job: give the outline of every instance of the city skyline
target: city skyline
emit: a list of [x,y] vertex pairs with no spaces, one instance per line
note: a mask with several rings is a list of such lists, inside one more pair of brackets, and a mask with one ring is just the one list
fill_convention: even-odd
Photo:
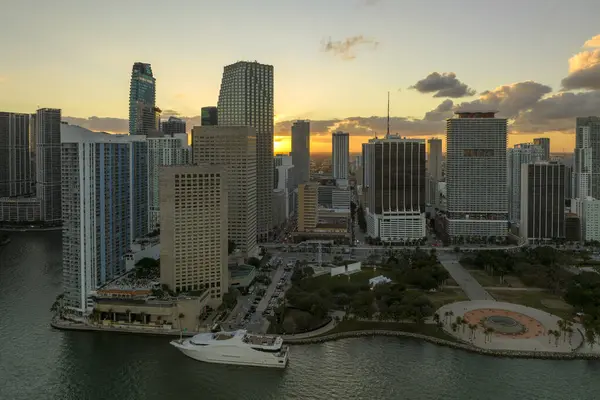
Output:
[[[189,129],[199,125],[200,108],[216,104],[223,66],[246,58],[275,66],[275,152],[288,152],[291,123],[297,119],[311,119],[313,152],[327,152],[332,131],[341,130],[351,133],[350,152],[360,151],[360,144],[374,136],[385,134],[385,93],[391,91],[391,131],[400,135],[421,138],[443,135],[443,120],[457,104],[480,101],[510,120],[509,146],[543,135],[551,138],[554,152],[574,149],[574,117],[594,115],[600,107],[600,38],[592,20],[600,5],[590,0],[577,2],[588,11],[556,1],[519,4],[519,13],[514,13],[516,0],[479,7],[472,0],[436,5],[437,13],[431,16],[429,4],[413,1],[332,1],[325,4],[311,0],[301,3],[263,0],[252,6],[234,0],[201,7],[175,1],[170,8],[153,14],[151,4],[142,10],[135,5],[52,4],[53,25],[62,28],[40,31],[49,23],[41,18],[48,4],[36,5],[40,12],[30,16],[22,9],[30,0],[10,6],[15,17],[0,29],[6,36],[22,25],[28,26],[6,49],[12,56],[0,62],[0,90],[12,96],[0,98],[0,109],[26,113],[37,106],[62,108],[65,120],[97,131],[127,132],[128,86],[130,67],[136,61],[151,63],[157,82],[156,105],[164,109],[163,119],[176,114],[187,120]],[[185,50],[204,36],[218,36],[220,41],[203,41],[203,54],[211,53],[210,61]],[[147,28],[131,27],[124,16],[140,13],[147,19]],[[544,20],[578,20],[568,31],[558,31]],[[175,33],[159,22],[172,15],[186,28]],[[511,20],[511,30],[488,23],[490,14]],[[200,12],[217,16],[208,24],[191,23]],[[475,50],[467,60],[463,51],[456,52],[457,42]],[[223,28],[231,24],[245,28],[243,36]],[[346,20],[332,23],[341,8],[347,12]],[[310,23],[311,29],[289,29],[290,14],[295,27]],[[101,29],[98,20],[111,20],[110,30]],[[43,64],[31,62],[41,56],[46,60]],[[139,40],[152,33],[153,41]],[[388,22],[400,27],[390,31]],[[25,53],[22,43],[30,43]],[[436,43],[435,50],[424,50]]]

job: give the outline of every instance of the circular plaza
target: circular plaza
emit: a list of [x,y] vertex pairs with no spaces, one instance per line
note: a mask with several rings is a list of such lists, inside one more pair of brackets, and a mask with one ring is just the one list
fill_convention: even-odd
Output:
[[[499,350],[558,352],[570,352],[579,347],[583,339],[581,334],[575,328],[572,333],[560,331],[559,324],[560,318],[544,311],[512,303],[499,302],[491,300],[467,301],[448,304],[440,308],[437,312],[445,331],[459,339],[481,348]],[[560,332],[558,336],[554,335],[556,331]]]

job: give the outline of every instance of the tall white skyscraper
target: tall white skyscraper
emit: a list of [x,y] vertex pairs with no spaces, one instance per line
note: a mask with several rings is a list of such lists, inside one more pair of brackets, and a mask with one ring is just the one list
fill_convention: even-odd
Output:
[[530,143],[515,144],[517,145],[507,151],[507,170],[509,202],[509,222],[516,223],[520,221],[521,197],[521,173],[522,165],[542,161],[544,157],[544,150],[538,145]]
[[36,191],[41,203],[41,219],[47,223],[53,223],[60,224],[62,219],[61,212],[61,109],[53,109],[45,108],[37,110],[36,121],[36,176]]
[[[193,155],[194,163],[201,164],[219,165],[224,168],[227,173],[228,201],[228,238],[235,242],[237,248],[248,257],[256,256],[258,252],[257,241],[257,209],[256,132],[254,128],[247,126],[197,126],[192,129]],[[273,188],[271,187],[269,191],[271,202]]]
[[147,137],[148,149],[148,176],[149,230],[152,231],[156,229],[160,223],[159,181],[159,172],[161,166],[176,165],[182,165],[191,163],[191,148],[188,144],[188,136],[184,132],[171,135],[167,135],[160,137]]
[[446,168],[447,214],[446,228],[449,238],[466,237],[502,237],[506,236],[508,227],[508,199],[506,187],[507,161],[506,153],[507,137],[507,119],[495,118],[495,112],[459,112],[456,117],[447,120],[446,142],[447,146]]
[[267,240],[272,227],[271,219],[273,182],[274,176],[273,167],[274,103],[274,73],[273,66],[252,62],[244,61],[229,65],[224,68],[218,102],[218,126],[251,126],[256,130],[257,184],[257,231],[259,240]]
[[428,199],[430,204],[435,206],[439,204],[438,183],[442,181],[442,140],[433,138],[428,140],[429,150],[427,161],[427,172],[429,180],[428,185]]
[[349,156],[349,134],[344,132],[336,132],[332,134],[332,156],[333,178],[337,180],[348,180]]
[[573,181],[573,197],[580,198],[592,197],[600,200],[600,117],[592,116],[590,117],[578,117],[576,120],[576,147],[574,152]]
[[131,203],[135,187],[131,182],[145,181],[146,171],[133,168],[140,153],[131,150],[135,142],[123,138],[124,135],[95,135],[88,131],[91,135],[62,143],[62,188],[61,192],[63,224],[63,283],[66,305],[76,313],[85,314],[91,311],[90,294],[95,289],[126,271],[125,256],[134,237],[134,231],[138,226],[132,222],[136,216],[132,214]]
[[10,197],[26,195],[31,193],[32,183],[32,166],[30,148],[30,114],[22,114],[16,113],[0,112],[0,197],[10,196]]
[[294,122],[291,129],[291,150],[294,169],[293,174],[296,181],[292,183],[296,186],[301,183],[307,183],[310,179],[310,122],[300,120]]

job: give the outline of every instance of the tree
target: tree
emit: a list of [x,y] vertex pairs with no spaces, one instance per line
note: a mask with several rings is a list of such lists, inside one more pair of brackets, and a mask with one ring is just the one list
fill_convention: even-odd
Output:
[[261,264],[261,260],[255,257],[250,257],[247,262],[248,264],[253,266],[257,268],[259,268]]

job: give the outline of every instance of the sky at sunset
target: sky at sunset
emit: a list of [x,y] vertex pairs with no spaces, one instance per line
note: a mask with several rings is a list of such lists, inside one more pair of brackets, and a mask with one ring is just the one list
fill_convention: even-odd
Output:
[[391,131],[407,137],[443,137],[445,121],[456,109],[492,109],[510,120],[510,145],[541,136],[550,137],[554,153],[573,150],[575,116],[600,115],[600,0],[453,0],[239,0],[197,1],[113,0],[95,1],[67,0],[3,0],[0,30],[3,51],[0,57],[0,111],[31,112],[38,107],[62,108],[64,120],[93,130],[126,133],[131,65],[137,61],[150,63],[157,81],[157,106],[164,110],[164,116],[177,115],[188,120],[188,129],[199,124],[200,107],[216,105],[223,66],[241,60],[257,61],[275,66],[275,152],[288,152],[290,127],[295,119],[312,120],[312,152],[330,152],[332,130],[348,131],[351,136],[351,151],[357,151],[368,138],[385,133],[388,90],[391,94]]

